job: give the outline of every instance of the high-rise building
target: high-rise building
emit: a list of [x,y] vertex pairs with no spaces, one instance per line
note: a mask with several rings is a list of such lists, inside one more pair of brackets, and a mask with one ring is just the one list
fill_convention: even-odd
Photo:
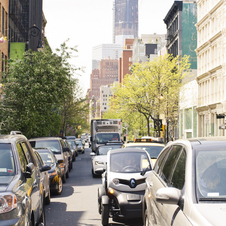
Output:
[[138,37],[138,0],[113,0],[113,43],[122,44],[124,43],[124,39],[127,38],[134,38]]

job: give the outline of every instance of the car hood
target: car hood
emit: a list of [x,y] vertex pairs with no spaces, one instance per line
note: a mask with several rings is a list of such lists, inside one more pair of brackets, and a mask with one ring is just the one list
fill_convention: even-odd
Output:
[[14,176],[1,176],[0,179],[0,192],[2,192],[6,191],[11,181],[13,180]]
[[98,161],[107,162],[107,155],[99,155],[94,157],[94,161]]
[[[217,204],[219,203],[205,203],[207,204],[202,203],[200,204],[195,205],[196,208],[193,208],[193,215],[191,220],[199,225],[204,225],[221,226],[225,226],[226,218],[226,203],[222,204],[224,203]],[[200,220],[198,223],[196,219],[203,219],[202,223]]]

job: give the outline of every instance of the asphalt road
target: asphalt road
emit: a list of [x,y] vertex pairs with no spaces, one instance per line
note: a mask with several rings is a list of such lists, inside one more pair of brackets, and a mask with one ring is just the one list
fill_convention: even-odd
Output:
[[[47,226],[60,226],[65,225],[72,226],[101,226],[101,216],[98,212],[97,197],[97,189],[101,184],[101,178],[93,178],[91,172],[91,159],[90,155],[91,149],[87,148],[85,150],[85,154],[79,154],[76,160],[73,164],[73,168],[70,173],[65,184],[63,184],[63,191],[61,195],[57,195],[51,196],[51,203],[46,206],[46,220]],[[120,226],[124,225],[129,226],[142,226],[142,223],[139,221],[135,222],[117,223],[109,219],[109,226]]]

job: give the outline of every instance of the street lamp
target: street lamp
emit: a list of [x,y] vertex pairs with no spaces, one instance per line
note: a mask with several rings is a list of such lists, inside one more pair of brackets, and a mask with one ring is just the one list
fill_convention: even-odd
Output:
[[41,29],[34,24],[33,26],[28,29],[28,43],[30,42],[30,38],[33,37],[34,37],[34,38],[39,36],[38,44],[37,47],[37,51],[39,48],[43,48],[42,44],[41,33]]

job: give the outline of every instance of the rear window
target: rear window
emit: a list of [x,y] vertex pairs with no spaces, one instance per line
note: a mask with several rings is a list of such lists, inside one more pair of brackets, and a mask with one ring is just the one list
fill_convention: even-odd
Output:
[[15,174],[15,167],[14,158],[12,152],[11,144],[0,144],[0,176],[14,176]]
[[32,147],[35,148],[47,148],[51,149],[51,151],[55,154],[61,154],[61,148],[60,144],[58,140],[39,140],[35,141],[29,141]]

